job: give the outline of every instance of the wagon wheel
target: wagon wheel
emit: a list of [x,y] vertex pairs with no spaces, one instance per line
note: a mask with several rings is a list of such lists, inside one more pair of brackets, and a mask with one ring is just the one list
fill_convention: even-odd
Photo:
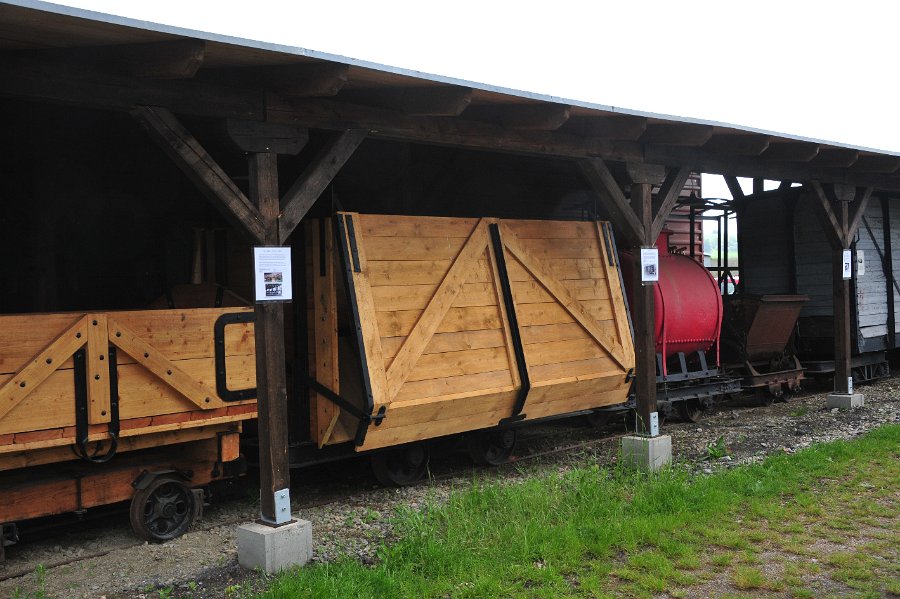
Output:
[[193,522],[195,511],[195,497],[191,489],[180,480],[170,477],[157,477],[146,487],[137,491],[132,500],[130,510],[130,518],[132,526],[137,535],[147,540],[156,541],[165,541],[178,537],[188,530]]
[[774,395],[768,388],[764,387],[756,389],[755,398],[759,406],[766,407],[771,406],[779,396]]
[[584,416],[585,423],[593,428],[602,428],[608,425],[611,419],[609,412],[593,411]]
[[428,462],[428,454],[427,449],[422,443],[414,443],[393,448],[375,453],[371,457],[372,470],[377,480],[385,486],[409,486],[418,481],[425,473]]
[[676,403],[679,415],[684,422],[697,422],[702,419],[704,410],[699,399],[688,399]]
[[506,463],[511,456],[515,448],[517,440],[517,434],[515,429],[492,429],[484,431],[477,431],[466,435],[465,440],[469,455],[476,464],[496,466]]

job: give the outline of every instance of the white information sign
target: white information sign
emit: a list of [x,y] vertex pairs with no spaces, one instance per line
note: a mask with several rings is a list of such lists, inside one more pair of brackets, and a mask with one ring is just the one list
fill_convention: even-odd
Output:
[[852,278],[852,254],[851,250],[843,250],[842,267],[842,278],[846,280]]
[[865,267],[864,250],[856,250],[857,274],[859,276],[865,275]]
[[641,280],[642,284],[648,284],[657,283],[659,279],[659,253],[656,247],[640,249],[641,271]]
[[253,247],[254,261],[255,298],[257,302],[272,301],[290,301],[292,298],[291,247]]

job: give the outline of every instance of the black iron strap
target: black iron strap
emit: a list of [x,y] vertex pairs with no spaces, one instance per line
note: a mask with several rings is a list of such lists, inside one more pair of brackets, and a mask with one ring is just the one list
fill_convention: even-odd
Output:
[[[367,412],[370,418],[374,410],[374,398],[370,380],[360,317],[353,276],[353,272],[362,272],[360,264],[353,220],[350,215],[336,214],[334,219],[336,240],[339,250],[345,278],[345,289],[347,296],[347,301],[354,321],[356,348],[360,363],[361,377],[365,394]],[[370,420],[360,419],[356,434],[356,445],[361,445],[364,441]],[[350,249],[348,253],[348,244]]]
[[497,223],[491,223],[489,228],[492,244],[497,265],[497,269],[509,326],[511,339],[521,384],[511,416],[501,420],[499,424],[503,425],[523,419],[527,416],[522,413],[531,387],[523,346],[520,335],[514,300],[512,294],[499,227]]
[[216,390],[219,397],[226,402],[231,402],[252,399],[257,397],[257,388],[253,388],[238,390],[229,390],[227,383],[227,369],[225,339],[225,330],[228,325],[251,322],[255,322],[255,312],[237,312],[223,314],[216,321],[214,325],[214,343]]
[[80,349],[73,354],[73,366],[75,409],[76,432],[75,441],[72,448],[74,453],[81,459],[93,463],[106,463],[117,453],[119,426],[117,377],[115,373],[115,365],[111,360],[110,367],[110,381],[111,419],[108,431],[110,437],[109,446],[106,452],[101,455],[102,442],[97,442],[92,452],[89,448],[88,379],[86,359],[86,353],[84,349]]

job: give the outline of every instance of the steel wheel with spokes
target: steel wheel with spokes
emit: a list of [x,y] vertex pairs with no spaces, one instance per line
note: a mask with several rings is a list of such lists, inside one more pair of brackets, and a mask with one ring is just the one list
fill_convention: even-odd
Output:
[[474,432],[467,434],[465,439],[468,452],[473,461],[478,464],[496,466],[507,462],[511,456],[516,446],[517,436],[515,429],[505,428],[507,429],[492,429]]
[[130,518],[133,529],[142,538],[154,541],[165,541],[178,537],[188,530],[193,522],[195,511],[195,497],[191,489],[180,480],[170,477],[160,477],[155,479],[146,487],[137,491],[132,500],[130,511]]
[[427,447],[421,443],[413,443],[388,449],[372,454],[371,459],[373,473],[379,482],[386,486],[409,486],[421,479],[427,469],[428,459]]

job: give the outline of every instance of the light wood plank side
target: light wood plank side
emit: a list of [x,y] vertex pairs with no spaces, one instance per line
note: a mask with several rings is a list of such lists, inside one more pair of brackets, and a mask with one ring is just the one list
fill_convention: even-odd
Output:
[[621,285],[622,280],[619,275],[616,258],[609,255],[608,247],[603,241],[604,236],[603,227],[607,224],[599,221],[596,224],[596,232],[603,257],[603,263],[606,274],[605,278],[608,295],[612,302],[617,335],[619,341],[626,355],[634,355],[633,341],[628,323],[629,315],[626,306]]
[[[315,379],[336,393],[340,393],[338,364],[337,321],[337,307],[334,264],[334,238],[331,219],[324,219],[324,239],[320,239],[322,228],[313,225],[312,239],[313,299],[315,315],[314,327],[315,345]],[[315,438],[319,448],[323,447],[329,440],[339,416],[339,408],[322,395],[316,394],[315,421]],[[320,269],[322,263],[325,267],[324,274]]]
[[367,239],[367,254],[374,260],[389,260],[393,261],[414,260],[420,260],[424,255],[433,260],[452,260],[459,254],[462,247],[465,242],[465,238],[448,237],[430,237],[426,238],[410,237],[375,237]]
[[[12,374],[18,372],[38,354],[59,337],[60,333],[74,325],[77,320],[84,316],[84,313],[53,313],[51,314],[22,314],[0,316],[0,374]],[[71,361],[56,364],[56,368],[72,368]]]
[[458,376],[471,375],[500,370],[508,367],[507,353],[504,347],[490,348],[422,355],[408,376],[407,382],[441,378],[451,376]]
[[384,215],[374,215],[360,214],[360,222],[362,231],[367,238],[378,237],[447,237],[468,238],[478,223],[478,218],[453,218],[433,217],[425,218],[418,216]]
[[381,343],[382,333],[379,332],[379,323],[376,315],[372,290],[369,278],[367,241],[358,225],[359,221],[359,213],[339,213],[344,215],[353,221],[357,249],[360,266],[360,272],[352,272],[360,319],[364,348],[375,410],[389,400],[390,394],[385,369],[385,365]]
[[110,422],[110,372],[107,358],[109,346],[106,314],[88,314],[86,318],[87,324],[87,344],[86,359],[88,390],[88,410],[89,424],[96,424]]
[[618,364],[626,371],[631,367],[626,359],[621,345],[617,343],[616,339],[598,326],[594,316],[588,313],[578,300],[574,298],[565,286],[550,275],[539,259],[531,255],[518,241],[508,227],[501,225],[505,229],[502,236],[504,245],[529,272],[541,283],[588,333],[600,344],[604,347]]
[[[497,306],[482,306],[484,307],[450,308],[444,318],[440,323],[436,331],[438,333],[499,329],[502,327]],[[424,311],[418,310],[405,310],[407,311],[383,312],[375,313],[379,329],[385,337],[407,337],[420,319]]]
[[475,395],[483,394],[486,390],[506,387],[513,388],[511,374],[505,367],[503,370],[478,374],[408,382],[404,384],[394,401],[414,400],[418,399],[458,394]]
[[201,409],[211,409],[219,407],[224,404],[216,393],[187,374],[177,365],[164,357],[162,353],[138,336],[136,332],[125,326],[114,318],[110,317],[108,321],[108,332],[110,341],[129,355],[139,364],[177,391],[188,400]]
[[558,221],[536,220],[510,220],[504,219],[504,223],[511,228],[519,239],[592,239],[594,235],[592,230],[594,222],[588,221]]
[[[437,354],[458,351],[501,347],[505,346],[504,333],[501,329],[489,329],[487,330],[473,330],[445,333],[436,333],[429,342],[422,355]],[[404,342],[405,337],[386,337],[381,340],[383,351],[386,361],[393,359]]]
[[0,420],[36,389],[64,362],[68,359],[87,342],[87,322],[86,317],[82,315],[74,324],[59,335],[55,340],[33,357],[31,361],[23,367],[0,387]]
[[431,300],[407,338],[387,372],[387,380],[390,393],[389,398],[394,399],[427,345],[462,289],[475,262],[483,255],[488,243],[486,224],[479,223],[461,249],[456,258]]
[[[426,285],[388,286],[373,287],[373,294],[377,312],[402,310],[424,310],[434,295],[436,289],[434,285]],[[492,283],[464,283],[460,293],[454,303],[454,307],[468,307],[496,305]]]

